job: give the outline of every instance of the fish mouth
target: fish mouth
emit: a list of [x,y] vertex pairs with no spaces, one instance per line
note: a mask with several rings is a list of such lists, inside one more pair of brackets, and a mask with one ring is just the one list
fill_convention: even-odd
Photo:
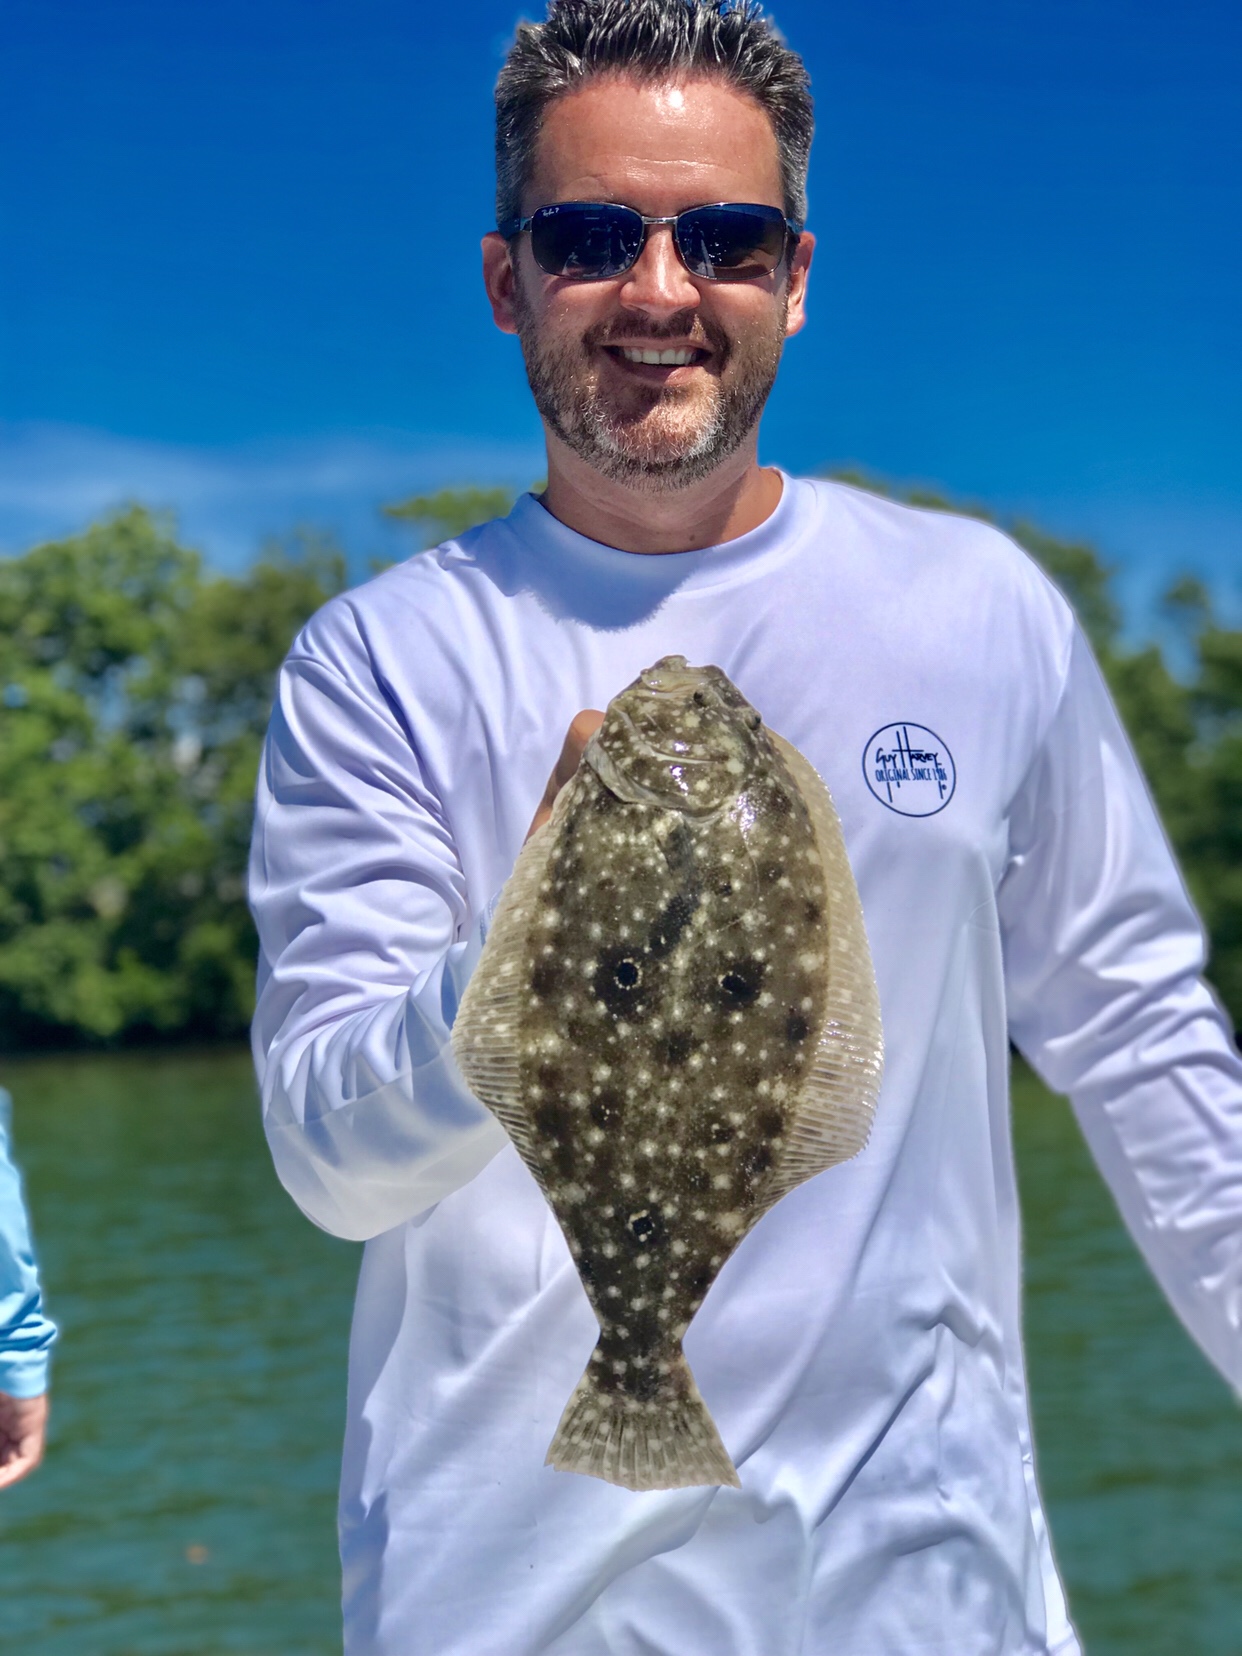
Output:
[[604,725],[589,741],[582,759],[617,798],[633,804],[651,805],[664,810],[676,810],[695,816],[707,816],[725,806],[736,791],[740,776],[729,775],[715,760],[689,757],[685,752],[669,752],[658,746],[637,728],[626,711],[614,708],[610,716],[615,736],[619,725],[627,726],[638,752],[637,763],[632,758],[619,763],[609,750],[609,727]]
[[683,656],[667,656],[640,673],[640,680],[644,688],[658,695],[682,695],[707,685],[709,681],[706,671],[700,667],[691,666]]
[[[737,726],[737,712],[719,686],[728,682],[719,668],[691,666],[682,655],[669,655],[642,671],[637,679],[610,703],[605,721],[588,743],[583,758],[618,799],[704,817],[721,808],[736,795],[750,769],[749,736]],[[736,696],[743,709],[750,706]]]
[[636,775],[630,767],[622,770],[597,732],[590,740],[584,753],[584,762],[590,764],[602,781],[617,797],[628,801],[666,807],[674,803],[684,807],[689,804],[690,791],[684,784],[684,771],[700,767],[683,755],[664,751],[655,747],[647,737],[638,732],[628,714],[616,709],[614,716],[627,725],[648,761],[653,761],[665,773],[661,778],[662,786],[653,786]]

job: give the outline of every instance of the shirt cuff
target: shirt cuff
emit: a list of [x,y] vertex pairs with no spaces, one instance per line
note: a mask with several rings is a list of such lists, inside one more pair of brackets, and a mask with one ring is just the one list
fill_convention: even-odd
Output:
[[40,1351],[29,1353],[0,1353],[0,1391],[12,1397],[25,1400],[37,1397],[47,1391],[50,1363],[47,1352]]

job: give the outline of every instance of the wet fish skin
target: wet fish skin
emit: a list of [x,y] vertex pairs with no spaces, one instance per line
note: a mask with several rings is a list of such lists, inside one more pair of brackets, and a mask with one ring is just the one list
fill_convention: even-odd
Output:
[[[878,1018],[860,914],[842,916],[841,869],[824,854],[826,792],[804,760],[778,741],[719,668],[692,669],[675,656],[656,664],[613,700],[576,776],[559,794],[551,821],[527,845],[500,907],[487,951],[462,1004],[453,1043],[471,1086],[501,1117],[555,1212],[600,1325],[600,1340],[548,1453],[550,1463],[642,1489],[738,1479],[681,1352],[681,1338],[731,1251],[786,1188],[862,1142],[878,1082]],[[833,1013],[853,1004],[861,1016],[854,1077],[838,1073],[848,1043],[832,1037]],[[826,1087],[842,1100],[825,1149],[822,1117]],[[836,954],[860,982],[833,983],[833,940],[845,920]],[[825,1038],[835,1070],[825,1080]]]

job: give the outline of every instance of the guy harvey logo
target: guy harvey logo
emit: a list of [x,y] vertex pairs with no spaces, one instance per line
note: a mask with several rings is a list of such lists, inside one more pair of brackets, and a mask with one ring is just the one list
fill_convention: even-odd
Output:
[[864,777],[871,792],[881,803],[898,814],[913,817],[930,816],[943,809],[952,797],[957,782],[953,759],[944,741],[928,728],[914,723],[902,722],[888,725],[875,732],[866,745],[863,758]]

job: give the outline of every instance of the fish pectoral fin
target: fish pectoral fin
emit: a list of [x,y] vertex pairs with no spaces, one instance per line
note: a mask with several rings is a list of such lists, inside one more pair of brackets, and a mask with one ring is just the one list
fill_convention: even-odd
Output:
[[808,1178],[857,1154],[867,1144],[883,1073],[883,1041],[878,994],[858,890],[850,866],[839,819],[826,785],[803,755],[781,736],[768,732],[800,790],[808,808],[821,858],[828,898],[829,963],[825,1015],[812,1060],[789,1117],[784,1146],[763,1193],[769,1205]]

